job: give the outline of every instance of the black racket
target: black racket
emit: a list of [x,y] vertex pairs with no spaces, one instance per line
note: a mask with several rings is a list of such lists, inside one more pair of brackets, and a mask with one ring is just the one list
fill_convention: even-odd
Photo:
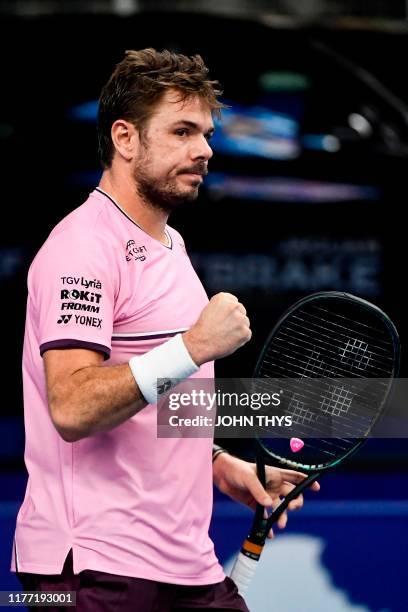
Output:
[[[251,529],[235,562],[231,575],[241,594],[245,593],[257,566],[269,530],[294,499],[327,470],[338,465],[358,449],[367,438],[384,410],[393,380],[398,374],[399,366],[400,344],[396,328],[386,314],[369,302],[348,294],[336,292],[325,292],[311,295],[294,304],[280,319],[267,340],[258,360],[254,374],[255,390],[271,390],[275,383],[285,388],[286,399],[280,405],[281,414],[291,416],[296,438],[278,438],[266,429],[258,431],[256,440],[258,477],[265,487],[265,464],[273,460],[283,467],[304,471],[308,476],[288,494],[277,508],[265,519],[265,508],[258,503]],[[291,392],[286,392],[286,381]]]

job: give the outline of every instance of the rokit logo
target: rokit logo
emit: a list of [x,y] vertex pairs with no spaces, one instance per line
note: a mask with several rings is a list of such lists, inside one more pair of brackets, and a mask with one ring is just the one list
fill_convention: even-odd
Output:
[[79,290],[75,289],[70,291],[70,290],[63,289],[61,292],[61,299],[66,300],[79,300],[89,302],[95,302],[99,304],[102,297],[102,294],[87,291]]
[[147,249],[144,245],[140,246],[136,246],[135,240],[129,240],[126,245],[126,252],[125,254],[127,262],[134,260],[135,261],[146,261],[146,255],[143,253],[147,253]]
[[62,316],[58,319],[57,324],[67,324],[70,320],[72,317],[72,315],[60,315]]
[[96,279],[88,280],[83,277],[61,277],[62,283],[65,284],[72,284],[79,285],[83,286],[88,289],[89,288],[101,289],[102,285],[100,281]]

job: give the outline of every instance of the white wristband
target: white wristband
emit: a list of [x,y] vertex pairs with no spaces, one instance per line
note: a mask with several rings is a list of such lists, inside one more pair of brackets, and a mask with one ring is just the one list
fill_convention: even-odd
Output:
[[156,404],[158,399],[158,379],[166,379],[166,384],[159,389],[159,393],[167,390],[192,374],[198,371],[199,367],[193,361],[185,345],[181,334],[177,334],[175,337],[141,356],[134,356],[129,361],[129,365],[136,382],[146,401],[150,404]]

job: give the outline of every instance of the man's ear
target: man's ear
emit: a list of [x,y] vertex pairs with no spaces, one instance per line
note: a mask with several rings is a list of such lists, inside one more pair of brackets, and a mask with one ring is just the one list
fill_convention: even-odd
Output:
[[138,153],[140,146],[139,130],[131,123],[122,119],[118,119],[113,124],[111,130],[111,136],[114,147],[118,155],[127,161],[131,161]]

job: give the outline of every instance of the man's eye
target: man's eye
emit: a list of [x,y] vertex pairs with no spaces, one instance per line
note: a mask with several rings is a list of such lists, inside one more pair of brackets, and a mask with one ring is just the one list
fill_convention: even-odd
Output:
[[188,130],[186,128],[176,129],[176,135],[183,136],[188,135]]

